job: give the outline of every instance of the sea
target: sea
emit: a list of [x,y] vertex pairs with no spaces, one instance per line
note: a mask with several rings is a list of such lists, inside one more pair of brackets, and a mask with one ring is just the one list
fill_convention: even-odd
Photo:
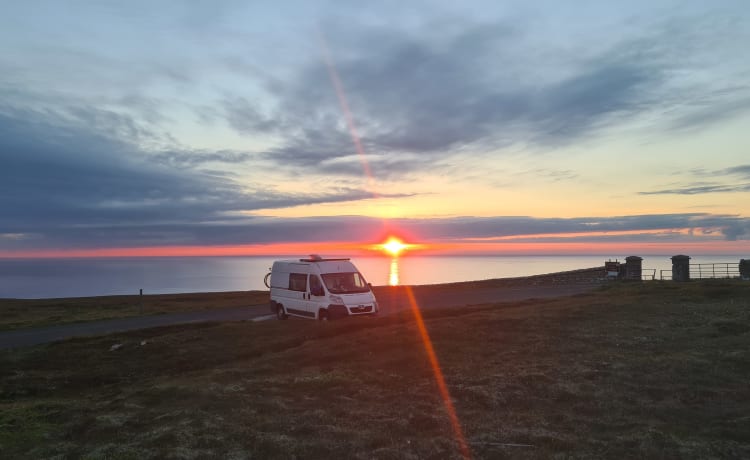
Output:
[[[262,290],[267,289],[263,281],[274,260],[291,257],[145,257],[137,258],[18,259],[0,259],[0,298],[52,298],[118,295],[152,294]],[[367,280],[374,285],[419,285],[527,276],[603,266],[605,261],[619,259],[599,256],[419,256],[407,255],[398,258],[378,257],[352,257],[353,261]],[[671,275],[671,256],[643,256],[644,277],[653,275],[656,279]],[[690,264],[738,264],[740,259],[750,257],[701,255],[692,257]]]

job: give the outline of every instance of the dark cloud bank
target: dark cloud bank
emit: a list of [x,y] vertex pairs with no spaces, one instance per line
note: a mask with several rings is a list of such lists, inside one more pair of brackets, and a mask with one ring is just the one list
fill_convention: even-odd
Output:
[[[318,195],[294,195],[265,191],[248,191],[228,177],[169,165],[190,163],[190,152],[169,152],[166,159],[149,157],[126,142],[89,131],[84,126],[51,114],[4,109],[0,111],[0,151],[4,160],[0,172],[0,210],[0,250],[8,251],[53,248],[62,249],[183,245],[220,245],[317,241],[375,241],[392,228],[427,241],[447,241],[459,239],[592,231],[657,230],[677,228],[718,228],[726,239],[750,239],[750,220],[728,215],[682,214],[562,219],[515,217],[428,219],[396,219],[388,221],[358,216],[316,217],[289,219],[241,216],[237,212],[309,204],[372,199],[372,193],[356,189],[343,189]],[[229,155],[226,162],[241,161],[241,157]],[[736,167],[736,173],[745,173],[744,167]]]
[[[240,211],[291,207],[301,205],[363,200],[373,198],[372,192],[344,187],[318,194],[292,194],[263,190],[250,191],[226,176],[173,166],[218,160],[229,162],[242,161],[242,155],[216,153],[207,157],[190,152],[170,152],[154,156],[146,155],[129,143],[91,131],[84,125],[70,121],[61,115],[3,108],[0,112],[0,152],[4,161],[0,172],[0,236],[0,248],[63,248],[187,244],[213,244],[247,242],[257,238],[268,241],[273,231],[266,237],[247,232],[256,219],[235,216]],[[407,195],[382,193],[381,197],[401,197]],[[311,234],[324,236],[315,232],[312,223]]]

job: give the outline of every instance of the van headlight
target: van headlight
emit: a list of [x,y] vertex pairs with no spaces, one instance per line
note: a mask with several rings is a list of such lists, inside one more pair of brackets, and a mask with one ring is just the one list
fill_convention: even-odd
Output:
[[329,296],[329,302],[332,304],[338,304],[342,305],[345,303],[344,302],[341,296],[332,294],[330,295]]

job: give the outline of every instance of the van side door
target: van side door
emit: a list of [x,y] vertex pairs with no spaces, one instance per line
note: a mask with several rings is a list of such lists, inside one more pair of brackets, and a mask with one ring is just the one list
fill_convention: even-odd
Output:
[[288,313],[295,315],[309,317],[314,317],[314,314],[310,314],[308,306],[308,292],[307,273],[293,273],[295,272],[289,274],[289,290],[291,294],[291,298],[287,302],[286,308]]
[[308,308],[312,313],[317,314],[320,309],[327,307],[326,294],[323,284],[320,278],[317,274],[309,274]]

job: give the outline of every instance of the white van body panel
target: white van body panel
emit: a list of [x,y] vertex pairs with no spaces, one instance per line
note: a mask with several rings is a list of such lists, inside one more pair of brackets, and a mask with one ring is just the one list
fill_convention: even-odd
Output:
[[345,316],[376,314],[378,310],[377,302],[370,286],[349,259],[324,259],[312,255],[310,259],[280,260],[273,263],[270,276],[270,288],[271,310],[282,318],[288,315],[317,319],[323,314],[329,319]]

